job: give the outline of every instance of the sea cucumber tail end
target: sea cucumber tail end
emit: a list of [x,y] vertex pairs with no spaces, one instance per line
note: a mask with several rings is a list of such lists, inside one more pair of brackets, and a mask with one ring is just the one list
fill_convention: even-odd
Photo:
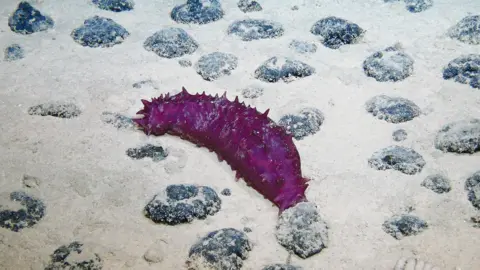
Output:
[[276,197],[275,200],[279,209],[279,214],[301,202],[306,202],[308,201],[306,197],[305,192],[308,187],[308,182],[311,180],[308,178],[302,178],[303,182],[303,184],[298,186],[290,187],[287,189],[281,192],[281,194]]

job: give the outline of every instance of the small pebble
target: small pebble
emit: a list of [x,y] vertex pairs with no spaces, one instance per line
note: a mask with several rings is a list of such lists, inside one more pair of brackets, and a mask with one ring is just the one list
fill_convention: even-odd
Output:
[[381,120],[392,123],[400,123],[409,121],[420,115],[421,109],[413,102],[407,99],[400,97],[392,97],[384,95],[377,95],[372,98],[365,103],[365,107],[366,111],[370,113],[374,116]]
[[211,269],[240,270],[243,265],[243,260],[248,259],[248,253],[252,250],[252,246],[246,234],[233,228],[226,228],[211,232],[197,241],[190,249],[187,264],[188,269]]
[[357,43],[363,36],[365,32],[360,26],[356,24],[345,19],[333,16],[330,16],[317,21],[311,28],[310,32],[315,35],[321,37],[321,41],[324,46],[331,49],[337,49],[344,45],[353,44]]
[[185,55],[191,54],[196,51],[199,46],[197,42],[184,30],[181,28],[174,27],[170,27],[156,32],[151,36],[146,39],[143,46],[147,51],[151,51],[157,54],[158,56],[166,58],[174,58],[181,57]]
[[4,53],[4,60],[7,61],[14,61],[22,59],[25,57],[24,49],[18,44],[13,44],[5,48]]
[[480,15],[468,15],[460,20],[458,23],[449,29],[447,34],[452,38],[456,39],[462,42],[467,44],[476,45],[480,44]]
[[192,62],[189,60],[184,59],[180,59],[178,62],[180,66],[184,67],[188,67],[192,66]]
[[251,0],[239,0],[239,1],[237,4],[237,5],[241,11],[245,13],[250,12],[262,11],[262,7],[257,1]]
[[130,158],[135,159],[142,159],[147,157],[152,159],[155,163],[156,162],[163,160],[168,156],[168,152],[164,150],[164,148],[160,146],[156,146],[151,144],[147,144],[143,146],[136,148],[131,148],[127,149],[126,153]]
[[259,97],[262,96],[264,91],[263,88],[255,86],[250,86],[241,90],[241,93],[244,98],[254,99]]
[[222,190],[221,193],[222,195],[227,196],[231,196],[231,190],[227,188],[226,188]]
[[228,53],[214,52],[209,54],[201,56],[195,65],[195,70],[204,80],[211,81],[215,80],[226,75],[230,75],[233,70],[237,68],[238,63],[238,59],[235,55]]
[[283,26],[279,23],[273,21],[260,19],[245,19],[243,20],[239,20],[232,23],[229,25],[227,32],[230,35],[234,35],[238,37],[243,41],[249,41],[263,39],[270,39],[279,37],[283,35],[284,31]]
[[83,245],[85,244],[75,241],[67,245],[63,245],[56,249],[52,255],[50,255],[50,262],[45,270],[100,270],[103,268],[103,262],[99,255],[90,250]]
[[81,114],[81,110],[73,103],[61,102],[49,102],[33,106],[28,109],[28,115],[49,116],[61,118],[72,118],[77,117]]
[[284,211],[279,217],[276,228],[276,237],[278,242],[289,251],[293,252],[301,258],[305,259],[321,252],[325,248],[327,247],[328,235],[328,227],[321,217],[316,206],[312,203],[308,202],[302,202]]
[[471,202],[472,206],[479,210],[480,210],[480,171],[478,171],[474,173],[469,177],[468,177],[465,183],[465,189],[468,193],[468,200]]
[[461,120],[448,123],[443,126],[438,132],[435,138],[435,148],[442,151],[446,152],[463,153],[468,153],[472,154],[476,152],[480,151],[480,119],[472,118],[471,119]]
[[191,222],[195,219],[205,219],[209,215],[213,215],[220,211],[221,207],[221,200],[212,188],[205,186],[197,186],[185,184],[181,184],[179,185],[170,185],[163,191],[155,196],[147,205],[144,210],[146,216],[156,223],[162,223],[170,225],[174,225]]
[[383,223],[382,227],[384,231],[392,236],[398,240],[402,239],[403,237],[408,236],[415,235],[423,231],[428,228],[428,224],[424,221],[416,216],[408,214],[403,214],[401,215],[395,215]]
[[252,229],[249,227],[244,227],[243,230],[244,232],[248,233],[252,232]]
[[408,134],[407,133],[404,129],[397,129],[399,130],[395,130],[392,134],[393,140],[399,142],[399,141],[403,141],[407,139]]
[[433,0],[404,0],[406,7],[406,8],[409,12],[416,13],[424,11],[428,9],[433,6]]
[[99,7],[101,9],[107,10],[115,12],[119,12],[132,10],[134,7],[134,2],[131,0],[92,0],[92,3]]
[[0,204],[0,227],[4,228],[9,229],[14,232],[18,232],[26,228],[30,228],[39,222],[45,215],[46,207],[44,203],[39,199],[29,195],[25,192],[21,191],[15,191],[10,193],[10,201],[14,202],[18,202],[23,207],[16,211],[5,209]]
[[170,13],[171,17],[175,22],[180,23],[188,24],[192,23],[197,24],[205,24],[213,22],[219,20],[224,17],[224,12],[222,8],[219,0],[187,0],[186,4],[182,4],[175,7],[173,9]]
[[422,156],[413,149],[401,146],[390,146],[375,152],[368,160],[368,164],[373,168],[377,170],[386,170],[391,169],[396,170],[405,174],[411,175],[416,174],[421,172],[426,163]]
[[274,83],[282,80],[287,83],[293,81],[297,79],[306,77],[310,76],[315,73],[315,69],[311,66],[300,61],[284,57],[276,57],[276,56],[269,59],[256,69],[254,73],[255,78],[265,82]]
[[292,40],[289,45],[289,48],[293,49],[296,52],[301,54],[314,53],[317,51],[317,46],[315,43],[311,42],[302,41],[298,40]]
[[435,174],[427,176],[423,182],[422,180],[421,186],[426,187],[426,188],[430,189],[436,193],[440,194],[449,192],[451,190],[451,186],[450,181],[447,177],[441,174]]
[[261,270],[303,270],[303,268],[299,266],[296,266],[288,264],[274,264],[266,266]]
[[85,20],[83,25],[75,29],[71,32],[71,36],[75,42],[85,47],[97,48],[99,47],[106,48],[114,46],[123,42],[130,34],[125,28],[109,18],[101,17],[96,15],[92,17]]

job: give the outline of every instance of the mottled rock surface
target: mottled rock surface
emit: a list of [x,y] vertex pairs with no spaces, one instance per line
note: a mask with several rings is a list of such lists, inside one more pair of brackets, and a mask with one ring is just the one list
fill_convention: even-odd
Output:
[[428,9],[433,6],[433,0],[404,0],[406,7],[407,10],[413,13],[417,13],[422,12]]
[[480,89],[480,54],[470,54],[466,55],[460,56],[449,62],[447,66],[443,70],[443,78],[446,80],[453,80],[456,82],[469,85],[473,88],[477,88]]
[[198,74],[201,75],[204,80],[211,81],[215,80],[221,77],[226,75],[230,75],[233,70],[237,68],[238,63],[238,59],[234,54],[218,52],[214,52],[209,54],[201,56],[195,65],[195,69]]
[[204,219],[209,215],[215,215],[221,208],[221,201],[217,194],[212,188],[205,186],[199,186],[184,184],[178,185],[169,185],[165,190],[158,194],[149,202],[145,208],[145,215],[153,221],[157,223],[164,223],[170,225],[174,225],[191,222],[195,219]]
[[435,148],[445,152],[466,153],[474,153],[480,150],[480,119],[471,118],[469,119],[451,122],[444,125],[439,131],[436,136],[435,141]]
[[25,192],[21,191],[15,191],[10,193],[10,201],[17,202],[23,207],[18,210],[12,210],[8,209],[5,205],[0,205],[0,227],[8,229],[15,232],[18,232],[23,229],[31,227],[38,223],[45,215],[46,207],[44,203],[39,199],[29,195]]
[[284,31],[283,26],[279,23],[273,21],[260,19],[245,19],[236,21],[229,25],[227,32],[230,35],[234,35],[238,37],[244,41],[249,41],[263,39],[269,39],[279,37],[283,35]]
[[180,59],[178,62],[180,66],[184,67],[188,67],[192,66],[192,62],[190,60],[184,59]]
[[315,108],[311,107],[307,107],[300,110],[294,114],[287,114],[281,117],[277,124],[282,126],[286,129],[287,133],[291,134],[296,140],[300,140],[308,136],[313,135],[318,132],[325,119],[321,111]]
[[77,117],[81,114],[81,110],[74,103],[64,102],[49,102],[33,106],[28,109],[28,114],[32,115],[47,116],[51,116],[61,118],[72,118]]
[[241,90],[241,95],[245,98],[254,99],[259,97],[263,95],[264,89],[260,87],[254,86],[250,86]]
[[408,77],[413,73],[413,69],[414,61],[412,57],[411,57],[401,50],[393,46],[392,46],[380,51],[376,52],[365,59],[363,63],[363,69],[366,75],[373,78],[379,82],[385,82],[389,81],[394,82],[403,80]]
[[163,160],[168,156],[168,152],[162,147],[149,144],[144,145],[144,146],[136,148],[131,148],[127,149],[126,154],[128,156],[133,159],[142,159],[147,157],[152,159],[155,162]]
[[408,214],[403,214],[401,215],[395,215],[383,223],[382,227],[384,231],[399,240],[406,236],[415,235],[423,231],[428,228],[428,223],[416,216]]
[[148,51],[152,51],[159,56],[167,58],[174,58],[183,56],[189,54],[191,54],[196,51],[199,45],[186,31],[180,28],[171,27],[156,32],[152,36],[148,37],[144,43],[144,48]]
[[379,170],[384,170],[393,169],[401,172],[405,174],[412,175],[421,172],[426,163],[422,156],[413,149],[400,146],[390,146],[375,152],[368,160],[368,164],[373,168]]
[[98,8],[115,12],[119,12],[132,10],[134,8],[134,4],[133,0],[92,0],[92,3],[95,4]]
[[88,248],[84,247],[84,244],[77,241],[75,241],[67,245],[63,245],[56,249],[52,255],[50,255],[50,262],[44,270],[101,270],[103,267],[103,262],[99,255],[93,252]]
[[117,113],[114,113],[106,111],[102,113],[101,118],[101,119],[104,123],[112,125],[118,129],[133,129],[135,125],[131,118]]
[[237,4],[237,5],[242,12],[246,13],[251,12],[262,11],[263,8],[262,7],[257,1],[249,0],[239,0],[239,1]]
[[130,34],[125,28],[114,21],[112,19],[98,16],[94,16],[85,20],[83,25],[75,29],[71,32],[71,36],[75,42],[83,46],[95,48],[100,47],[105,48],[114,46],[114,45],[122,43]]
[[289,48],[293,49],[296,52],[302,54],[308,54],[315,53],[317,50],[317,46],[316,44],[312,42],[308,42],[299,40],[292,40],[289,45]]
[[449,192],[451,190],[451,186],[450,181],[445,175],[439,174],[433,174],[428,176],[422,181],[421,186],[425,187],[435,192],[436,193],[440,194]]
[[366,111],[370,113],[374,116],[381,120],[392,123],[400,123],[409,121],[416,117],[420,115],[421,111],[419,107],[414,103],[407,99],[399,97],[392,97],[384,95],[377,95],[372,98],[365,103]]
[[360,26],[356,24],[345,19],[333,16],[330,16],[317,21],[311,28],[310,32],[315,35],[322,37],[322,44],[327,47],[333,49],[337,49],[344,45],[357,43],[361,39],[365,32]]
[[477,45],[480,44],[480,15],[468,15],[460,20],[457,24],[450,28],[447,33],[450,37],[458,40],[467,44]]
[[280,215],[276,228],[276,237],[278,242],[289,251],[293,252],[300,257],[305,259],[321,252],[325,248],[327,247],[328,237],[328,227],[324,220],[322,220],[317,208],[313,203],[307,202],[302,202],[286,210]]
[[247,259],[248,253],[252,250],[252,246],[246,234],[238,230],[231,228],[227,228],[214,231],[209,233],[204,237],[199,240],[190,248],[189,255],[187,262],[188,269],[219,269],[238,270],[242,268],[243,264],[243,260]]
[[394,141],[401,141],[406,140],[408,135],[406,131],[403,129],[398,129],[393,132],[392,135]]
[[300,61],[284,57],[276,57],[276,56],[269,59],[256,69],[254,73],[254,77],[262,81],[269,82],[273,83],[282,80],[285,82],[290,82],[298,78],[301,78],[309,76],[315,73],[315,68],[307,64]]
[[465,189],[468,193],[468,199],[474,207],[480,210],[480,171],[477,171],[469,177],[467,179],[465,183]]
[[15,61],[21,59],[25,57],[24,50],[19,44],[14,44],[7,46],[4,51],[4,60],[7,61]]
[[303,268],[302,267],[288,264],[271,264],[273,265],[268,265],[262,268],[262,270],[303,270]]
[[171,18],[178,23],[182,23],[186,24],[190,23],[199,24],[205,24],[210,23],[216,21],[220,19],[224,16],[224,12],[222,8],[219,0],[187,0],[186,4],[177,5],[179,6],[174,7],[170,14]]
[[23,1],[18,4],[17,8],[12,15],[8,18],[8,24],[11,30],[16,33],[25,35],[32,34],[36,32],[45,31],[54,27],[54,22],[52,18],[43,14],[26,1]]

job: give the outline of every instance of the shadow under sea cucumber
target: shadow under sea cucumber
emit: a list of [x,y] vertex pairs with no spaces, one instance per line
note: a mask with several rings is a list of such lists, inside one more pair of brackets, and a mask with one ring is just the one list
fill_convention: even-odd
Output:
[[255,109],[238,101],[238,96],[233,102],[226,99],[226,92],[221,96],[211,96],[204,93],[192,95],[183,87],[181,92],[175,95],[163,95],[150,101],[142,100],[144,108],[136,113],[144,117],[133,120],[146,134],[160,136],[166,134],[174,135],[215,152],[221,162],[225,160],[236,173],[236,178],[243,178],[247,184],[255,189],[279,208],[280,213],[298,203],[307,201],[305,191],[308,186],[308,178],[302,177],[300,157],[291,135],[287,134],[285,129],[277,124],[267,116],[269,110],[262,114]]

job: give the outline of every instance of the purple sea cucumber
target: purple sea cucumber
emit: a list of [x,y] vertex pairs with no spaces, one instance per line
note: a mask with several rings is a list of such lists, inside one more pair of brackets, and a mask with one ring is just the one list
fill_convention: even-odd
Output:
[[305,191],[308,186],[308,178],[302,177],[300,157],[291,135],[287,134],[285,129],[277,124],[267,116],[269,109],[262,114],[252,107],[239,102],[237,96],[233,102],[226,99],[226,91],[221,97],[202,94],[191,95],[183,87],[181,92],[171,97],[168,93],[150,101],[142,100],[144,108],[136,113],[144,117],[133,121],[147,134],[159,136],[166,134],[174,135],[215,152],[221,162],[225,160],[236,173],[236,179],[243,178],[247,184],[255,189],[279,208],[281,213],[285,210],[301,202],[307,201]]

